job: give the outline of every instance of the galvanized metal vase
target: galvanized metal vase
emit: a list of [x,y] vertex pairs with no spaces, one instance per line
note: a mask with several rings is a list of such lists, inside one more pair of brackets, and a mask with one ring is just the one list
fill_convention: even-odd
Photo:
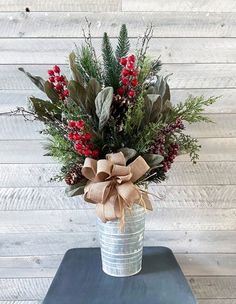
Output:
[[102,269],[106,274],[117,277],[123,277],[135,275],[142,269],[142,260],[143,246],[145,223],[145,209],[141,206],[134,204],[132,211],[128,210],[125,211],[125,229],[122,233],[120,229],[120,224],[119,220],[110,221],[104,224],[98,217],[98,226],[100,242],[102,262]]

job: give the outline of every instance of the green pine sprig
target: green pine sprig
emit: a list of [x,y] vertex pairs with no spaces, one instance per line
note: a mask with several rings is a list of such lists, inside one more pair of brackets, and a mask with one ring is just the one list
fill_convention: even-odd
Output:
[[130,47],[130,43],[129,41],[127,28],[125,24],[122,24],[119,35],[118,39],[118,43],[116,49],[115,54],[117,62],[117,74],[120,75],[122,68],[122,67],[120,64],[120,60],[122,57],[126,57],[129,51]]

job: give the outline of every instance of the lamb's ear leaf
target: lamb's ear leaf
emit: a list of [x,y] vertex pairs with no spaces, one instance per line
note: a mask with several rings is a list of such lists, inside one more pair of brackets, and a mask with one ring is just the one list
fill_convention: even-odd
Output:
[[95,101],[96,97],[101,90],[101,86],[99,82],[94,78],[91,78],[89,81],[86,89],[87,93],[86,104],[86,108],[89,114],[93,116],[97,116],[96,115]]
[[143,157],[149,166],[151,170],[152,169],[159,167],[160,163],[163,161],[164,157],[162,155],[156,154],[146,154],[144,155],[143,156]]
[[129,148],[125,147],[126,148],[122,148],[117,151],[119,151],[123,153],[126,160],[126,162],[133,158],[137,155],[137,151],[134,149]]
[[96,112],[96,114],[99,120],[99,130],[102,130],[103,128],[106,124],[110,117],[110,110],[113,98],[113,87],[106,87],[100,92],[98,94],[95,100]]
[[40,90],[44,92],[44,88],[45,80],[39,76],[35,76],[28,72],[24,70],[25,69],[21,67],[17,69],[22,72],[37,86]]
[[53,102],[56,103],[59,101],[59,97],[57,93],[52,89],[54,88],[51,88],[50,83],[49,81],[46,81],[44,85],[44,90],[49,99]]
[[71,72],[72,70],[73,79],[79,83],[81,85],[83,85],[83,80],[82,76],[77,67],[76,62],[76,55],[74,51],[70,53],[69,57],[69,61]]
[[69,81],[67,87],[68,85],[69,94],[70,98],[75,102],[84,110],[85,110],[86,106],[86,91],[84,87],[78,82],[74,80],[70,80],[72,81]]
[[72,197],[84,194],[84,190],[87,180],[84,180],[74,185],[68,186],[65,190],[65,192],[68,197]]
[[145,123],[156,122],[157,122],[162,110],[162,100],[160,95],[156,94],[146,94],[144,97],[144,106],[145,112],[144,119]]

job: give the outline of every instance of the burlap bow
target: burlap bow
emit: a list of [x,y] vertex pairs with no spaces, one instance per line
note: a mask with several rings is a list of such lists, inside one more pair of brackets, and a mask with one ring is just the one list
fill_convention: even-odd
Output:
[[121,228],[124,228],[124,220],[125,208],[132,209],[133,204],[136,203],[141,205],[150,210],[152,210],[152,206],[150,201],[146,192],[133,184],[147,172],[150,168],[144,159],[140,156],[127,166],[125,158],[122,152],[118,153],[110,154],[106,154],[106,159],[96,160],[90,158],[86,158],[82,170],[82,174],[89,180],[84,189],[84,197],[86,201],[96,204],[96,211],[99,218],[104,222],[118,218],[121,222]]

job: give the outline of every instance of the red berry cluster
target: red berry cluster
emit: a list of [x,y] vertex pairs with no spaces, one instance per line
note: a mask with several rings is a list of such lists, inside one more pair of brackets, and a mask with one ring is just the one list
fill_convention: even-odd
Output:
[[91,133],[86,132],[85,128],[85,124],[84,120],[77,120],[79,121],[70,120],[68,123],[68,128],[69,130],[68,135],[68,139],[75,142],[74,147],[75,149],[78,153],[87,157],[91,156],[96,159],[99,155],[99,151],[97,149],[93,149],[93,146],[91,142],[92,137]]
[[166,154],[162,163],[163,165],[163,171],[166,172],[171,168],[171,164],[175,161],[174,160],[178,154],[179,146],[178,144],[174,143],[173,143],[169,145],[168,150]]
[[137,77],[138,75],[138,71],[139,70],[135,69],[135,65],[136,57],[133,55],[131,55],[127,57],[123,57],[120,59],[120,63],[123,67],[123,68],[121,72],[121,81],[120,79],[121,86],[122,87],[118,88],[117,92],[120,96],[124,96],[126,94],[131,98],[135,97],[136,94],[135,89],[137,87],[138,83]]
[[67,85],[66,81],[65,76],[61,75],[60,73],[60,69],[56,64],[52,69],[48,70],[49,80],[52,89],[53,88],[55,90],[61,100],[65,100],[65,98],[69,96],[69,90],[67,89]]

